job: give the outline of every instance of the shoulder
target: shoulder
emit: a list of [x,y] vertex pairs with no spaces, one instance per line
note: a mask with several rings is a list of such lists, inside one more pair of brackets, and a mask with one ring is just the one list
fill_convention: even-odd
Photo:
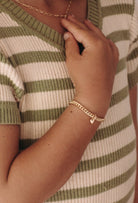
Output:
[[10,0],[9,2],[5,0],[0,0],[0,28],[2,27],[6,27],[17,26],[17,23],[14,19],[14,12],[11,11],[12,5],[10,5]]

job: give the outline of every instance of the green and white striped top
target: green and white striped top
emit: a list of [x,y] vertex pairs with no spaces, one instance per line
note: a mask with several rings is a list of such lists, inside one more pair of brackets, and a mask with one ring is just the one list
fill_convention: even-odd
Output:
[[[131,113],[129,97],[129,89],[136,85],[138,78],[138,28],[133,0],[88,0],[88,11],[87,16],[95,25],[101,29],[106,36],[114,41],[119,50],[120,55],[112,93],[111,103],[104,122],[100,126],[84,153],[80,162],[74,173],[62,188],[46,202],[73,203],[132,203],[134,198],[135,179],[136,171],[136,145],[135,141],[136,137],[133,123]],[[65,109],[74,96],[74,88],[68,73],[65,63],[65,52],[63,36],[59,33],[45,24],[42,23],[29,14],[16,4],[10,0],[0,0],[0,124],[20,124],[21,131],[20,136],[20,151],[25,149],[35,142],[48,131]]]

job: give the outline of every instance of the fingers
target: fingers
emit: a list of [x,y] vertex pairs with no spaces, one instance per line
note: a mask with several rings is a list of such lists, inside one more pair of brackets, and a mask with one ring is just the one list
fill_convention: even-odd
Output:
[[90,22],[92,21],[86,20],[84,22],[90,30],[92,30],[96,32],[98,36],[102,38],[105,42],[108,42],[112,50],[114,55],[115,55],[115,58],[118,62],[119,56],[119,54],[118,49],[115,44],[114,44],[112,40],[106,38],[105,36],[100,29],[95,26]]
[[67,32],[67,33],[64,34],[65,45],[66,53],[66,60],[68,61],[73,59],[74,58],[78,58],[76,57],[80,55],[79,51],[79,47],[76,40],[75,39],[72,35],[72,34]]
[[73,22],[79,26],[83,29],[85,30],[89,30],[89,28],[83,23],[82,23],[79,21],[73,16],[68,16],[68,19]]
[[87,20],[84,21],[84,22],[87,27],[92,31],[93,31],[101,38],[105,41],[107,40],[105,36],[99,28],[98,28],[94,25],[93,25],[91,21]]
[[[76,40],[81,43],[83,44],[84,48],[91,47],[96,45],[97,46],[98,39],[103,43],[110,47],[112,51],[114,56],[115,56],[115,60],[118,61],[119,55],[118,50],[114,43],[110,40],[105,37],[101,30],[92,24],[89,20],[85,20],[84,22],[85,24],[82,23],[78,21],[75,17],[71,16],[69,16],[68,19],[63,19],[62,18],[61,23],[73,36],[71,36],[71,40],[65,43],[68,48],[67,48],[71,55],[72,53],[72,49],[70,49],[72,42],[72,48],[74,45],[75,49],[75,52],[78,53],[78,48],[79,50]],[[74,35],[74,39],[73,37]]]
[[75,24],[77,23],[71,21],[71,20],[66,19],[62,19],[61,22],[62,26],[67,29],[71,34],[72,32],[72,34],[78,42],[82,43],[85,48],[90,46],[92,41],[93,36],[90,32],[90,31],[83,28],[82,27],[79,23]]

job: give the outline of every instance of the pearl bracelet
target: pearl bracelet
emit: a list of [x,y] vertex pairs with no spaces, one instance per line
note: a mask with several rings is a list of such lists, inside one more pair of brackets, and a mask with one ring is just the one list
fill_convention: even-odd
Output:
[[100,118],[96,115],[87,110],[86,108],[76,101],[74,100],[68,103],[75,106],[76,106],[81,110],[87,115],[91,118],[90,121],[90,122],[92,125],[95,121],[102,122],[104,121],[104,118]]

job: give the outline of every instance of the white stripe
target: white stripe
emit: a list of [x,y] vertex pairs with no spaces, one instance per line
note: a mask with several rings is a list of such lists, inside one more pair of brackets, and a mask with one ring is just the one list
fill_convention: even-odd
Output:
[[24,89],[22,81],[19,74],[17,72],[12,66],[5,63],[0,62],[0,74],[4,76],[7,76],[18,88],[23,89]]
[[[112,32],[124,30],[128,30],[130,24],[131,16],[130,14],[125,14],[121,13],[123,14],[111,15],[103,18],[103,30],[102,30],[103,32],[106,36],[112,33]],[[111,0],[110,2],[112,2]]]
[[22,123],[20,127],[21,129],[21,133],[20,138],[23,139],[36,139],[40,138],[53,126],[56,121],[57,120],[51,120],[47,121],[43,121],[33,122]]
[[[112,189],[96,195],[84,198],[80,198],[67,200],[60,201],[60,203],[109,203],[118,201],[124,197],[130,190],[133,186],[135,182],[135,178],[136,174],[135,172],[126,182],[122,184],[117,187],[113,188]],[[53,201],[50,203],[57,203],[57,201]],[[131,202],[133,201],[129,202],[129,203],[133,203]],[[113,169],[112,169],[113,171],[115,170]],[[43,202],[46,203],[46,202],[47,201]]]
[[5,101],[11,102],[15,102],[15,99],[12,92],[12,88],[9,86],[0,84],[0,101],[4,102]]
[[105,121],[101,123],[101,124],[99,128],[99,129],[103,128],[107,128],[105,127],[112,125],[125,117],[129,116],[128,115],[131,111],[130,107],[129,96],[127,97],[123,100],[117,104],[112,106],[112,107],[109,108],[105,117]]
[[[81,160],[83,161],[92,159],[104,156],[114,152],[118,150],[132,142],[135,138],[135,133],[133,125],[130,126],[114,135],[98,141],[94,142],[90,142],[85,151],[83,155]],[[127,140],[126,138],[127,136]]]
[[120,160],[113,163],[100,168],[95,169],[88,171],[74,173],[66,183],[61,189],[62,190],[68,190],[72,188],[77,189],[79,186],[79,188],[88,187],[91,185],[95,185],[100,184],[107,181],[112,179],[126,172],[129,168],[135,164],[136,160],[136,152],[134,149],[132,152]]
[[20,109],[23,113],[24,112],[28,110],[31,111],[38,110],[51,109],[63,107],[67,107],[70,101],[74,98],[74,91],[69,89],[70,90],[62,90],[54,91],[44,92],[36,93],[26,94],[26,95],[22,97],[22,99],[20,103]]
[[135,193],[135,191],[134,191],[129,199],[127,203],[134,203]]
[[9,28],[13,26],[15,26],[19,27],[18,23],[16,21],[12,20],[8,14],[2,12],[1,14],[0,12],[0,27],[9,27]]
[[[10,48],[8,55],[10,56],[14,54],[19,54],[23,52],[27,52],[40,51],[51,51],[55,52],[58,51],[59,53],[59,50],[53,46],[52,46],[48,43],[45,42],[39,38],[34,36],[14,36],[16,37],[12,37],[4,38],[2,39],[3,43],[8,44],[8,45]],[[11,51],[12,49],[12,53]]]
[[138,58],[135,58],[135,59],[128,61],[127,64],[128,69],[127,69],[129,74],[135,72],[138,67]]
[[126,57],[128,53],[129,47],[129,41],[127,40],[125,41],[120,41],[115,43],[119,51],[119,60]]
[[133,1],[131,0],[119,0],[121,1],[114,0],[110,1],[102,0],[101,2],[101,6],[104,7],[108,6],[117,5],[121,3],[121,6],[123,3],[125,7],[125,4],[133,4]]
[[17,70],[22,76],[22,80],[25,82],[30,82],[44,80],[57,79],[70,77],[69,76],[68,71],[65,62],[39,62],[37,63],[33,63],[22,65],[21,64],[18,68],[17,66]]

